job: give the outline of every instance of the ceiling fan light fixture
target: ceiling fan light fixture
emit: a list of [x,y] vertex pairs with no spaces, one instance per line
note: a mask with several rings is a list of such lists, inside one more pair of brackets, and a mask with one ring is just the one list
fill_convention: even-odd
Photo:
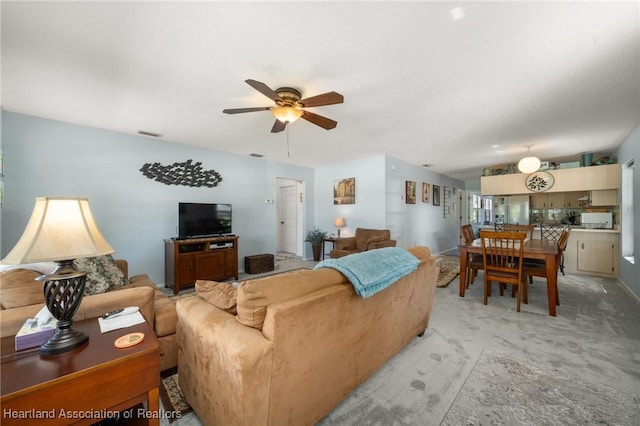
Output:
[[[532,173],[538,171],[541,165],[540,159],[534,156],[528,156],[521,159],[518,163],[518,168],[520,172],[525,173]],[[527,146],[527,152],[530,153],[530,148],[531,147]]]
[[277,119],[283,123],[287,122],[292,123],[302,116],[303,111],[290,106],[279,106],[271,109],[273,114]]

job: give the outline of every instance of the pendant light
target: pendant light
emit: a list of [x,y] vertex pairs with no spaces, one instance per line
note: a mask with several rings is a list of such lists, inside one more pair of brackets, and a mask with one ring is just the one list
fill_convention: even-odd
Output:
[[[532,156],[528,156],[521,159],[518,164],[518,168],[520,172],[525,173],[532,173],[538,171],[541,165],[539,158]],[[530,146],[527,146],[527,153],[530,153]]]

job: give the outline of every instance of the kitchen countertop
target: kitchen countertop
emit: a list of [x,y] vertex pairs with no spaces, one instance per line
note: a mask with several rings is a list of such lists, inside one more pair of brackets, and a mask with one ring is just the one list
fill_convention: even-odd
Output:
[[[598,233],[612,233],[619,234],[620,232],[619,227],[616,226],[614,229],[590,229],[584,228],[579,225],[571,225],[570,228],[572,232]],[[472,225],[475,227],[481,229],[494,229],[494,225]],[[540,226],[536,225],[535,229],[540,231]]]

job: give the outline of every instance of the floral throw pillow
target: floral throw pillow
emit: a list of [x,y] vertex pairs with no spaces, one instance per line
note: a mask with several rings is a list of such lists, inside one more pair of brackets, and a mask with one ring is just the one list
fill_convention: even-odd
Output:
[[127,279],[122,272],[117,266],[111,254],[97,257],[83,258],[74,260],[74,266],[80,271],[87,273],[84,295],[98,294],[121,287],[128,283]]

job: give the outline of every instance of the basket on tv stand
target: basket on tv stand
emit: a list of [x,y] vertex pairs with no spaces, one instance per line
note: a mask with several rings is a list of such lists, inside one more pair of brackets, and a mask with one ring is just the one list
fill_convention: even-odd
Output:
[[221,280],[232,278],[238,279],[238,236],[232,235],[184,239],[165,239],[165,281],[167,286],[173,289],[173,293],[177,295],[182,288],[195,285],[195,280]]

